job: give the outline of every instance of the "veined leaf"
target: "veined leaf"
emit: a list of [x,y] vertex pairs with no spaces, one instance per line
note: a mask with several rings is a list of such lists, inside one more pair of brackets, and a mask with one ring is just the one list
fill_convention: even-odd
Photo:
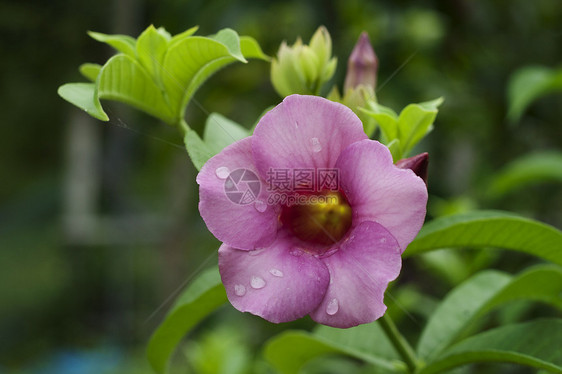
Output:
[[460,342],[444,352],[435,360],[422,369],[419,373],[424,374],[440,373],[452,368],[471,363],[480,362],[498,362],[513,363],[548,370],[553,373],[562,373],[562,351],[559,346],[562,339],[562,319],[540,319],[530,322],[504,326],[473,336]]
[[411,104],[402,110],[399,116],[398,123],[398,129],[402,150],[402,157],[406,157],[412,148],[428,133],[432,130],[432,126],[437,114],[437,109],[426,109],[432,105],[427,103],[423,106],[418,104]]
[[526,108],[536,99],[547,94],[557,91],[562,91],[562,68],[556,69],[552,69],[540,66],[529,66],[516,71],[511,78],[508,87],[508,96],[509,102],[508,119],[513,123],[519,120]]
[[183,110],[195,92],[203,82],[219,69],[237,60],[236,56],[232,55],[228,48],[220,42],[209,38],[193,36],[185,38],[171,45],[164,59],[162,78],[163,83],[176,118],[181,118],[183,114]]
[[204,141],[208,148],[212,153],[214,155],[218,153],[227,146],[250,135],[249,130],[245,128],[233,121],[217,113],[211,113],[207,119],[203,137]]
[[68,83],[58,88],[58,93],[62,98],[81,109],[85,111],[92,116],[103,121],[108,121],[109,119],[107,115],[103,110],[99,102],[96,97],[95,92],[96,88],[94,83]]
[[343,347],[350,352],[355,352],[366,355],[373,355],[378,358],[382,358],[388,361],[394,361],[399,360],[399,356],[384,332],[377,321],[346,329],[340,329],[322,325],[318,325],[314,330],[314,335],[320,337],[333,344]]
[[407,257],[418,253],[422,253],[437,249],[448,248],[460,248],[469,247],[478,248],[493,247],[518,251],[537,256],[562,266],[562,233],[552,226],[530,219],[504,212],[494,211],[476,211],[467,213],[442,217],[434,220],[425,225],[416,238],[407,248],[403,255]]
[[147,354],[149,361],[156,372],[160,374],[167,372],[167,364],[177,345],[181,340],[195,325],[212,312],[227,301],[226,293],[220,279],[219,270],[215,267],[202,273],[182,294],[177,300],[174,306],[154,333],[150,340],[147,350]]
[[103,67],[98,77],[98,95],[99,99],[109,99],[124,102],[145,112],[169,123],[174,123],[175,119],[159,88],[144,68],[134,59],[126,55],[118,54],[110,59]]
[[388,145],[388,144],[394,140],[398,140],[398,116],[392,109],[379,104],[374,101],[368,101],[368,109],[362,108],[360,110],[375,120],[381,129],[382,135],[382,142]]
[[195,26],[179,34],[173,36],[170,42],[170,46],[186,38],[191,36],[197,31],[199,27],[197,26]]
[[489,194],[495,198],[500,197],[518,188],[525,186],[529,184],[547,181],[562,182],[562,153],[558,152],[542,152],[524,156],[512,162],[496,175],[489,187]]
[[184,143],[189,156],[197,170],[200,170],[202,167],[214,154],[213,152],[194,130],[188,128],[185,132]]
[[432,315],[423,331],[418,344],[418,355],[423,359],[431,360],[457,339],[474,324],[476,320],[494,308],[509,301],[524,299],[548,303],[562,310],[562,300],[559,295],[562,291],[562,269],[557,266],[546,265],[532,268],[517,276],[512,276],[506,273],[491,270],[480,272],[451,291],[445,298]]
[[136,56],[135,49],[136,42],[135,38],[125,35],[111,35],[90,31],[88,31],[88,35],[94,39],[101,42],[105,43],[113,47],[118,51],[127,55],[133,58],[137,57]]
[[269,61],[272,59],[263,52],[257,41],[253,38],[248,36],[240,36],[240,49],[242,53],[245,58],[253,58],[260,59],[265,61]]
[[[278,370],[284,374],[295,374],[308,362],[318,357],[326,355],[344,355],[359,359],[385,369],[392,372],[402,372],[405,368],[405,364],[399,361],[382,356],[377,356],[378,347],[390,345],[381,329],[375,324],[370,324],[361,330],[361,326],[336,332],[337,337],[344,340],[334,339],[334,334],[326,331],[321,331],[313,334],[301,331],[288,331],[278,335],[267,342],[264,352],[266,359]],[[360,336],[366,338],[369,343],[368,348],[363,340],[356,339]],[[370,335],[362,333],[368,329],[374,333]],[[392,357],[397,354],[393,352]]]
[[102,67],[101,65],[93,63],[83,63],[79,68],[80,73],[86,78],[93,82],[95,82],[100,71]]
[[226,46],[230,54],[238,60],[242,62],[247,62],[247,61],[242,54],[241,49],[241,43],[240,38],[236,32],[231,29],[227,28],[220,31],[216,34],[210,37]]
[[153,79],[156,82],[160,85],[160,71],[163,65],[164,59],[168,46],[168,39],[151,24],[139,37],[136,46],[137,59]]

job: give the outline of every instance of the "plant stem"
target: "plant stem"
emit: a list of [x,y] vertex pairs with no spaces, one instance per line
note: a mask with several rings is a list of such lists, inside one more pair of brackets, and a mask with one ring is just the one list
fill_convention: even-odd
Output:
[[185,120],[183,118],[179,121],[178,126],[178,127],[182,133],[183,136],[185,136],[189,130],[189,127]]
[[403,359],[411,373],[415,373],[418,368],[418,361],[414,352],[414,351],[410,345],[399,331],[394,323],[387,313],[378,320],[382,328],[386,335],[389,339],[394,347]]

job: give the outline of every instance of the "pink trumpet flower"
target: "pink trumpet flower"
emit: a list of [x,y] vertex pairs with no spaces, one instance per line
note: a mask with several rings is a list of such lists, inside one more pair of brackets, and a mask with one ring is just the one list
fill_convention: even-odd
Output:
[[381,317],[387,311],[383,299],[388,283],[398,276],[401,266],[401,254],[417,234],[423,223],[426,211],[427,193],[425,182],[411,170],[396,167],[388,149],[377,141],[369,140],[358,117],[346,106],[315,96],[291,95],[261,119],[252,136],[231,144],[204,165],[197,178],[200,189],[199,210],[210,231],[223,243],[219,250],[219,270],[229,300],[236,309],[254,314],[274,323],[287,322],[309,315],[318,323],[343,328],[371,322]]

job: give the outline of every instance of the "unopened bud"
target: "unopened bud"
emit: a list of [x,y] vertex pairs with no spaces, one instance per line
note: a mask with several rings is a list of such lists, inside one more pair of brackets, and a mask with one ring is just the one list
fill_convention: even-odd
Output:
[[303,44],[300,38],[290,47],[283,41],[278,53],[277,58],[273,59],[271,69],[271,79],[274,87],[279,94],[283,97],[293,94],[307,94],[318,95],[324,83],[331,79],[335,71],[337,60],[331,57],[332,46],[330,36],[326,28],[320,26],[311,39],[309,45]]
[[396,166],[403,169],[410,169],[418,176],[427,184],[428,164],[429,160],[428,159],[428,152],[423,153],[419,154],[412,157],[400,160],[396,162]]
[[374,91],[376,84],[378,65],[378,60],[369,40],[368,34],[364,31],[360,36],[348,60],[348,67],[344,87],[344,92],[356,88],[360,85],[370,88]]

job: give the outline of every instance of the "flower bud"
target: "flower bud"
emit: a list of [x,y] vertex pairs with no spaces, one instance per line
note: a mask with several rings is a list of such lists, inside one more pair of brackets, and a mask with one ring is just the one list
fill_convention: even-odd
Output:
[[344,87],[344,93],[348,91],[356,88],[362,85],[374,91],[376,84],[378,65],[378,60],[370,43],[367,33],[363,32],[360,36],[348,60],[348,67]]
[[272,83],[276,91],[283,97],[293,94],[305,94],[318,95],[323,84],[333,77],[337,63],[337,59],[331,57],[331,52],[332,48],[330,35],[324,27],[320,27],[312,37],[309,45],[303,44],[300,38],[290,47],[284,41],[281,45],[277,57],[273,59],[271,69],[271,77]]
[[396,162],[396,166],[402,169],[411,169],[418,176],[427,184],[428,162],[429,162],[428,157],[428,152],[423,153],[419,154],[412,157],[400,160]]

